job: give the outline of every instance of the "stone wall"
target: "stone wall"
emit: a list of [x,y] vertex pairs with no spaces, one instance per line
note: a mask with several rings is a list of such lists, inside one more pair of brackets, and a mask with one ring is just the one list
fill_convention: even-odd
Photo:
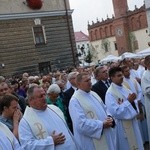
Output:
[[[34,19],[36,18],[25,19],[5,20],[1,20],[0,23],[0,37],[1,41],[0,48],[0,64],[4,63],[6,67],[2,68],[0,65],[0,75],[10,76],[16,74],[20,74],[24,72],[28,72],[31,74],[35,74],[39,73],[39,63],[46,62],[50,62],[51,66],[50,66],[52,70],[58,68],[63,68],[67,66],[72,66],[73,64],[73,55],[71,49],[71,44],[70,40],[69,33],[66,16],[56,16],[54,17],[41,17],[41,23],[45,28],[47,43],[43,45],[35,46],[33,36],[32,28],[35,24],[34,23]],[[75,42],[71,16],[69,16],[69,20],[71,29],[71,34],[73,42],[73,46],[74,54],[76,54]]]

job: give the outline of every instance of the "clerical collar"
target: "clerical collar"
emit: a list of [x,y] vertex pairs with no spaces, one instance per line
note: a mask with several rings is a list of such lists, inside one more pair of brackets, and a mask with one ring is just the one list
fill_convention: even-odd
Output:
[[45,111],[46,111],[47,107],[45,110],[39,110],[32,107],[33,111],[38,112],[36,113],[41,113]]
[[71,87],[75,90],[77,90],[77,87],[73,86]]
[[113,82],[114,86],[115,86],[119,88],[120,88],[124,87],[122,85],[118,85],[114,83]]
[[79,89],[77,90],[81,93],[90,94],[90,92],[91,91],[87,92],[83,90]]

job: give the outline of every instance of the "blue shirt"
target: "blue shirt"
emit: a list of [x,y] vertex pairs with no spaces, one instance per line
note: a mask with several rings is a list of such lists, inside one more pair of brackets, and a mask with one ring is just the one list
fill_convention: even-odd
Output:
[[9,119],[6,118],[1,115],[0,116],[0,122],[1,122],[7,126],[12,132],[13,130],[13,120]]

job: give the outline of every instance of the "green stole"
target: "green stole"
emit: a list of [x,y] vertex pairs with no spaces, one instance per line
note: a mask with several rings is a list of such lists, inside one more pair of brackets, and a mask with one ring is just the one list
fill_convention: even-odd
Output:
[[[92,109],[92,106],[87,102],[86,97],[85,97],[78,91],[74,93],[73,97],[75,97],[78,101],[83,109],[85,113],[87,118],[96,119],[94,120],[99,120],[95,111],[93,107]],[[95,147],[95,150],[101,150],[99,149],[104,150],[108,150],[108,148],[105,136],[106,135],[102,134],[100,139],[99,140],[97,139],[92,138],[94,139],[92,139]],[[101,99],[95,92],[91,91],[90,92],[99,102],[101,104],[103,103]]]
[[[135,135],[132,123],[132,120],[122,120],[123,127],[125,131],[125,134],[127,138],[129,144],[130,150],[138,150],[138,145],[136,139],[136,135]],[[126,99],[118,90],[114,85],[114,83],[112,83],[109,88],[107,92],[111,93],[115,98],[118,104],[118,99]],[[124,89],[125,87],[127,91],[129,91],[125,86]]]

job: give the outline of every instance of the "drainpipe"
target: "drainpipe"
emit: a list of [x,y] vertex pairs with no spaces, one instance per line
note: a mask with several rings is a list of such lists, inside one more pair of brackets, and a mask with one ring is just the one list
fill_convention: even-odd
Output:
[[69,37],[71,46],[72,55],[73,59],[73,63],[76,68],[76,64],[75,61],[76,63],[75,58],[74,49],[73,44],[71,31],[70,24],[68,11],[67,7],[67,3],[66,0],[64,0],[65,9],[66,13],[67,25],[69,33]]

